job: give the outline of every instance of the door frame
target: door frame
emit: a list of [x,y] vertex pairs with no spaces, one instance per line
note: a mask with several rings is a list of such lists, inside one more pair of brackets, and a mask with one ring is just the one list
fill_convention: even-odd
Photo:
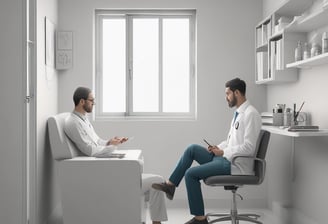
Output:
[[23,95],[24,103],[23,118],[24,122],[23,127],[23,148],[22,156],[23,154],[22,169],[23,187],[22,220],[23,224],[30,223],[36,223],[37,219],[36,198],[36,191],[35,193],[36,185],[36,93],[36,39],[36,0],[24,0],[23,5],[23,47],[24,45],[23,54],[23,61],[24,65],[23,76]]

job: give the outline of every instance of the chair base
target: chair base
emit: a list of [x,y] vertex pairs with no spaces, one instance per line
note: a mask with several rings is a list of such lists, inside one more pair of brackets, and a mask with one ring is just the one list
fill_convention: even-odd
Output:
[[212,217],[219,217],[214,219],[213,220],[209,219],[209,224],[214,223],[231,220],[231,223],[234,224],[239,224],[239,220],[244,221],[251,222],[259,224],[261,224],[263,223],[257,220],[260,216],[256,214],[230,214],[226,213],[226,214],[213,213],[210,213],[206,214],[206,216],[207,218]]
[[209,224],[223,221],[227,221],[231,220],[231,224],[239,224],[239,220],[244,221],[251,222],[259,224],[263,223],[257,220],[260,216],[256,214],[238,214],[237,208],[236,197],[237,196],[239,196],[241,200],[243,200],[242,196],[236,193],[238,186],[225,186],[225,190],[231,190],[232,192],[233,197],[232,198],[230,214],[210,213],[206,214],[207,218],[212,216],[215,217],[219,217],[217,218],[208,222],[211,223]]

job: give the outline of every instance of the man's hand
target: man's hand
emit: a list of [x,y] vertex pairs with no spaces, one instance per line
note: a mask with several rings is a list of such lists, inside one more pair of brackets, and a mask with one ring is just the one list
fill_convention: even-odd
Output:
[[115,136],[115,137],[109,140],[107,144],[108,145],[118,145],[123,143],[127,141],[129,139],[126,137],[119,137]]
[[209,152],[212,153],[217,156],[223,156],[224,153],[225,152],[218,147],[216,146],[209,146],[208,149]]

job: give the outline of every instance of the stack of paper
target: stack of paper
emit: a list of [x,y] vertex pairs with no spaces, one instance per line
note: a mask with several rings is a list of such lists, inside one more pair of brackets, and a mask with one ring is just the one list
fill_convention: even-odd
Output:
[[262,112],[261,115],[262,124],[265,125],[273,125],[273,113],[267,112]]

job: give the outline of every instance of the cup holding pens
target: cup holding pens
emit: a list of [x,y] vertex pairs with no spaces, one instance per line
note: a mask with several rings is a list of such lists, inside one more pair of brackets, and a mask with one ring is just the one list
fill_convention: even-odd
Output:
[[293,117],[292,122],[292,126],[296,126],[299,125],[299,116],[302,109],[304,105],[305,101],[304,100],[298,111],[296,111],[296,104],[294,103],[293,107],[294,105]]
[[309,113],[305,112],[300,112],[297,117],[296,121],[295,123],[293,118],[292,121],[292,125],[297,126],[302,126],[311,125],[311,118]]
[[298,121],[297,118],[294,117],[291,122],[291,126],[297,126],[298,125]]

